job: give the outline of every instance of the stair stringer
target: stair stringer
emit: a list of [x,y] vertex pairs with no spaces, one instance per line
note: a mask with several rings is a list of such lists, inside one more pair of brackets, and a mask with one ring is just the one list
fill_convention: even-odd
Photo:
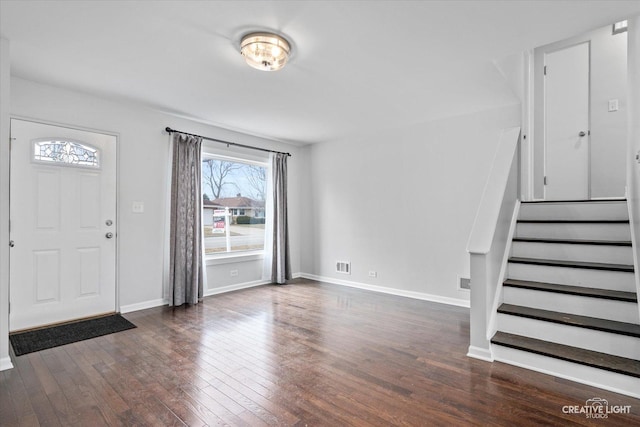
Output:
[[[487,326],[487,338],[490,342],[492,336],[497,332],[498,316],[498,308],[503,301],[503,284],[506,279],[508,265],[508,261],[510,257],[512,244],[516,229],[521,204],[521,200],[517,200],[514,208],[510,226],[507,239],[507,243],[503,258],[500,272],[498,278],[498,282],[494,298],[490,312],[491,314]],[[493,351],[493,344],[490,344],[491,353]]]
[[[634,273],[636,288],[636,295],[640,296],[640,254],[638,251],[638,243],[636,238],[636,234],[635,225],[633,214],[633,209],[631,209],[631,204],[627,202],[627,207],[629,219],[629,224],[631,232],[631,238],[632,246],[631,248],[633,256],[634,269]],[[638,312],[640,317],[640,300],[638,306]]]
[[494,361],[505,363],[542,373],[629,396],[640,399],[640,379],[583,365],[525,351],[497,345],[493,345],[492,350]]

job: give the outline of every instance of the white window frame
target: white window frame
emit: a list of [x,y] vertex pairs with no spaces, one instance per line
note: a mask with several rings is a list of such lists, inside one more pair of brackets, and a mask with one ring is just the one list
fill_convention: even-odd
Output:
[[[265,249],[258,250],[254,250],[216,253],[205,256],[205,262],[207,266],[249,261],[256,261],[264,259]],[[269,177],[271,169],[268,158],[246,155],[242,155],[230,156],[227,152],[224,153],[212,147],[203,144],[201,161],[211,158],[248,164],[259,166],[266,168]]]

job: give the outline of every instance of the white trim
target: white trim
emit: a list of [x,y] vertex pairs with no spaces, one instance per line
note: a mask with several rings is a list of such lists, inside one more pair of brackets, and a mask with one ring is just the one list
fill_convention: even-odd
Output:
[[473,358],[489,362],[493,362],[494,360],[493,356],[491,351],[480,347],[469,345],[467,356]]
[[[628,200],[626,202],[630,228],[632,245],[631,247],[633,259],[634,269],[634,275],[636,287],[636,293],[640,295],[640,274],[637,273],[640,271],[640,267],[639,263],[640,259],[640,255],[638,252],[638,243],[636,236],[637,236],[635,228],[635,220],[633,216],[633,210],[631,204]],[[625,187],[625,198],[627,195],[627,191]],[[638,304],[638,309],[640,314],[640,304]]]
[[487,327],[487,340],[490,340],[493,335],[497,332],[497,310],[502,300],[503,284],[507,275],[508,262],[511,255],[511,249],[517,225],[521,204],[521,200],[516,200],[516,204],[513,213],[505,250],[504,252],[501,269],[499,274],[491,310],[488,314],[489,316]]
[[[220,294],[264,285],[272,283],[269,281],[257,280],[255,281],[247,282],[210,289],[206,289],[203,294],[204,297]],[[138,303],[122,306],[120,312],[124,314],[136,311],[168,305],[168,299],[156,299]],[[300,277],[300,273],[296,273],[293,277],[295,278]]]
[[270,281],[260,280],[255,281],[247,282],[216,288],[204,290],[204,297],[235,291],[255,287],[270,284]]
[[0,371],[6,370],[14,368],[10,357],[5,357],[1,359],[0,360]]
[[151,300],[133,304],[121,306],[120,313],[124,313],[123,314],[141,310],[158,307],[164,305],[168,305],[168,300],[164,299],[154,299],[156,300]]
[[206,259],[206,266],[234,263],[243,262],[260,261],[264,259],[264,249],[259,251],[243,252],[236,252],[226,253],[216,256],[208,256]]
[[265,157],[257,155],[253,155],[244,153],[238,153],[234,152],[230,155],[228,149],[225,150],[219,147],[216,142],[208,142],[203,139],[202,149],[201,151],[203,160],[210,158],[239,163],[241,163],[269,168],[268,153],[265,154]]
[[[522,350],[499,346],[500,348],[496,353],[495,361],[511,365],[575,382],[629,396],[640,399],[640,395],[637,385],[640,381],[636,378],[568,361],[561,360],[551,357],[528,352]],[[618,382],[618,387],[610,385],[604,381]],[[523,361],[513,360],[518,357]],[[566,371],[572,373],[567,375]]]
[[523,124],[521,144],[521,164],[520,177],[521,181],[520,196],[522,200],[530,201],[534,199],[534,145],[535,138],[534,125],[534,52],[532,49],[527,51],[523,54],[524,70],[523,90],[524,98],[522,101],[522,118]]
[[315,280],[332,284],[345,286],[398,296],[421,300],[468,308],[470,307],[470,301],[462,299],[446,297],[430,294],[387,287],[372,285],[359,282],[348,281],[329,277],[321,276],[305,273],[301,273],[300,277],[311,280]]

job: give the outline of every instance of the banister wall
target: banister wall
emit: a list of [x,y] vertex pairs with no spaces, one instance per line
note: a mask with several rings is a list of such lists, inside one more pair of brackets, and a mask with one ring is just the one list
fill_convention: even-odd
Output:
[[489,339],[492,328],[495,302],[499,292],[504,273],[506,262],[510,233],[519,202],[519,149],[520,127],[503,129],[489,177],[486,184],[467,247],[471,260],[470,268],[471,278],[470,343],[468,356],[486,360],[493,360]]

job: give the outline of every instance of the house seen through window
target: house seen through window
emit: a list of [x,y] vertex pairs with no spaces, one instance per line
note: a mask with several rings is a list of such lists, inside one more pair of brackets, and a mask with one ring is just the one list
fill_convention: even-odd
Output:
[[203,154],[202,162],[203,224],[206,255],[211,255],[234,252],[263,250],[265,237],[265,199],[267,168],[266,164],[254,163]]

